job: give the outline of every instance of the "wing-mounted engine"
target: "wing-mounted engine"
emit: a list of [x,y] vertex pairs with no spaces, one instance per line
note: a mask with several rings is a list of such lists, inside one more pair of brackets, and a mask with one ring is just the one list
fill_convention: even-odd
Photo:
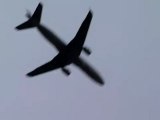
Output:
[[89,55],[91,54],[91,50],[87,47],[83,47],[84,54],[85,52],[88,56]]
[[66,75],[69,76],[71,72],[69,72],[71,71],[66,68],[62,68],[62,72]]

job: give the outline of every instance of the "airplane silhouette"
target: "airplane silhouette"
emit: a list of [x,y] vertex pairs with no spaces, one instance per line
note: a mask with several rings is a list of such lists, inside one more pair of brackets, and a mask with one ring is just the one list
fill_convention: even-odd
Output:
[[103,80],[95,69],[94,69],[80,57],[80,56],[82,49],[85,53],[89,54],[91,53],[89,49],[84,47],[83,47],[87,34],[92,18],[93,15],[91,9],[88,13],[85,19],[81,25],[75,37],[70,41],[68,45],[67,45],[60,39],[48,29],[40,23],[42,11],[42,7],[43,7],[41,3],[39,3],[35,11],[32,16],[28,13],[27,12],[27,17],[30,19],[16,27],[17,30],[21,30],[31,28],[36,27],[49,42],[56,47],[59,52],[59,54],[55,56],[52,60],[45,64],[28,73],[27,76],[31,76],[30,77],[34,76],[51,71],[56,69],[61,68],[63,72],[67,75],[70,75],[71,72],[66,68],[66,66],[72,63],[78,67],[83,71],[96,82],[103,86],[104,82]]

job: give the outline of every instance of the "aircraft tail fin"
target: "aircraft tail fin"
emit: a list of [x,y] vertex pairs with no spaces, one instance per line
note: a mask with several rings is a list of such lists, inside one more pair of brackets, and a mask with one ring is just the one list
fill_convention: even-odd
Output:
[[43,4],[39,3],[35,11],[29,20],[17,26],[16,29],[20,30],[34,27],[38,26],[40,24],[42,11],[42,5]]

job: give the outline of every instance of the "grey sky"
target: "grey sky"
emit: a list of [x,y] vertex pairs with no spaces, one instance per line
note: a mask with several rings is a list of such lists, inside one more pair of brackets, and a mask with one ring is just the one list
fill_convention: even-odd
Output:
[[82,54],[82,57],[92,64],[101,74],[105,81],[105,86],[101,87],[94,83],[78,69],[72,65],[69,67],[73,73],[67,78],[60,70],[55,71],[39,76],[32,78],[27,78],[25,74],[42,64],[52,59],[58,52],[40,35],[36,29],[32,29],[23,31],[16,31],[14,27],[26,20],[25,15],[27,9],[33,12],[40,1],[36,0],[16,0],[12,1],[6,0],[2,0],[0,6],[1,16],[0,55],[1,53],[0,72],[0,119],[3,120],[159,120],[160,102],[160,72],[160,53],[159,55],[160,47],[160,17],[159,10],[160,2],[156,0],[108,0],[110,1],[102,0],[71,0],[67,1],[59,0],[46,0],[42,1],[43,5],[42,23],[54,31],[67,43],[73,38],[89,9],[91,8],[93,12],[93,18],[85,45],[92,49],[93,53],[88,57]]

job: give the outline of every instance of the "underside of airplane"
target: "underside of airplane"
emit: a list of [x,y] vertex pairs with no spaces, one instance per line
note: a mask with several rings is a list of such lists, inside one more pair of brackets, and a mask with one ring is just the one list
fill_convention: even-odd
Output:
[[43,7],[41,3],[40,2],[32,16],[30,15],[28,15],[29,20],[28,20],[25,22],[16,27],[17,30],[21,30],[29,28],[37,27],[38,30],[59,50],[59,53],[50,61],[32,71],[27,74],[27,75],[31,77],[34,76],[48,72],[56,69],[61,68],[63,72],[67,75],[71,74],[70,73],[70,72],[66,67],[67,65],[74,64],[78,67],[94,80],[96,82],[100,84],[101,85],[105,84],[104,83],[103,79],[100,76],[94,69],[81,58],[80,59],[80,55],[83,49],[86,53],[90,54],[90,52],[86,47],[86,49],[83,47],[89,28],[93,15],[92,11],[90,10],[87,15],[80,27],[76,35],[75,36],[67,45],[64,43],[56,36],[52,33],[46,28],[41,25],[40,23],[42,11],[42,7]]

